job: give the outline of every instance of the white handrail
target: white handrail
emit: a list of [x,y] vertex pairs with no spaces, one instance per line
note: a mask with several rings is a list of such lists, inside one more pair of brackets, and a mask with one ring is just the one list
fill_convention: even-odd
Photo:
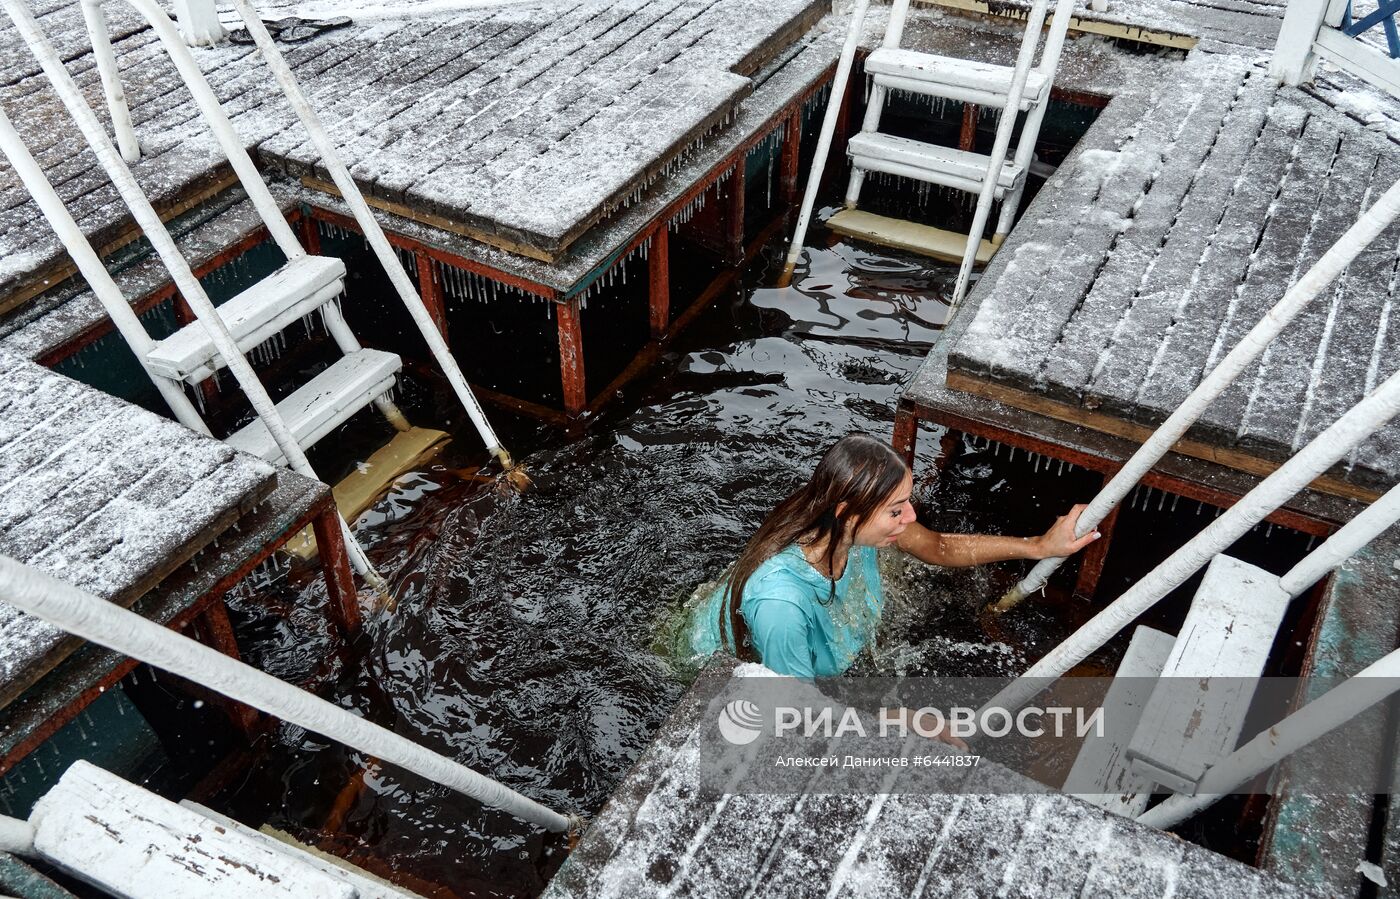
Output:
[[476,800],[552,831],[566,832],[574,821],[467,767],[316,696],[128,610],[0,554],[0,599],[65,631],[184,678],[285,721],[293,723],[464,794]]
[[177,418],[185,427],[207,436],[209,429],[180,385],[151,371],[147,358],[154,344],[148,333],[30,152],[5,112],[0,107],[0,150],[10,162],[30,195],[54,230],[81,274]]
[[86,27],[92,40],[94,58],[107,102],[117,143],[124,160],[132,164],[140,159],[141,152],[109,38],[108,24],[100,0],[79,0]]
[[454,390],[456,395],[487,447],[509,473],[520,473],[495,434],[451,352],[379,224],[345,165],[319,117],[304,95],[296,79],[255,10],[247,0],[233,0],[234,6],[309,136],[342,197],[350,208],[360,228]]
[[1267,728],[1206,771],[1194,796],[1174,795],[1138,817],[1137,822],[1160,829],[1170,828],[1206,808],[1291,754],[1400,690],[1400,650],[1395,650],[1271,727]]
[[1029,12],[1008,95],[999,122],[983,183],[978,198],[973,220],[950,302],[950,307],[947,318],[951,320],[967,291],[977,253],[1003,167],[1010,140],[1019,114],[1020,106],[1047,11],[1048,0],[1035,0]]
[[863,31],[864,21],[869,5],[869,0],[856,0],[833,81],[794,234],[786,259],[780,285],[787,286],[804,249],[804,243],[829,152],[841,106],[844,100],[855,54]]
[[[1202,414],[1302,311],[1400,215],[1400,180],[1386,191],[1286,293],[1201,382],[1137,451],[1121,467],[1081,513],[1076,529],[1078,537],[1089,533],[1115,508],[1149,470],[1174,446]],[[991,608],[1002,613],[1042,587],[1064,559],[1050,557],[1040,562]]]
[[[37,60],[135,220],[169,272],[176,287],[206,331],[293,470],[315,480],[316,474],[266,391],[232,337],[228,329],[131,172],[23,0],[0,0],[21,36]],[[371,586],[382,591],[385,586],[342,517],[341,524],[351,562]],[[287,227],[278,209],[274,221],[266,222],[273,234],[276,221]],[[170,25],[162,10],[152,23],[160,34],[159,19]],[[188,53],[175,32],[179,48]]]
[[1400,372],[1395,373],[1208,526],[1126,591],[994,697],[984,708],[1018,709],[1044,687],[1092,653],[1247,532],[1278,507],[1317,478],[1400,411]]
[[1339,566],[1371,541],[1400,520],[1400,483],[1355,516],[1280,578],[1280,587],[1291,596],[1299,595]]

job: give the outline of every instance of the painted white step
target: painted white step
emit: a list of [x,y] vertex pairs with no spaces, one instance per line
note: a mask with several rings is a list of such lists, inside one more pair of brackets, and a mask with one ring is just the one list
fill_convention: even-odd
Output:
[[419,899],[418,895],[398,888],[387,882],[366,873],[347,862],[314,853],[301,846],[286,842],[270,834],[253,829],[244,824],[190,800],[182,800],[179,805],[195,812],[224,827],[250,840],[312,867],[353,887],[358,899]]
[[[863,132],[849,139],[847,150],[854,166],[867,171],[881,172],[976,193],[980,191],[990,160],[988,156],[874,132]],[[1009,156],[1002,168],[995,193],[998,198],[1018,184],[1024,174]]]
[[[941,97],[998,108],[1005,108],[1015,70],[1011,67],[890,47],[882,47],[870,52],[864,68],[878,86]],[[1046,98],[1052,81],[1033,67],[1029,72],[1019,108],[1024,111]]]
[[1235,749],[1247,713],[1290,598],[1279,586],[1277,575],[1222,554],[1211,560],[1174,646],[1127,750],[1133,774],[1156,781],[1175,791],[1191,794],[1208,767]]
[[[218,312],[241,350],[246,352],[341,294],[346,270],[343,261],[333,257],[305,256],[286,264],[270,275],[218,307]],[[185,380],[193,384],[204,380],[224,364],[202,322],[194,321],[158,343],[148,356],[149,365],[158,374],[173,380]]]
[[35,806],[29,818],[36,829],[35,848],[45,859],[110,895],[140,899],[357,899],[354,887],[292,857],[274,850],[84,761],[77,761]]
[[1153,784],[1132,775],[1126,754],[1127,746],[1139,723],[1143,710],[1166,663],[1175,641],[1172,636],[1144,625],[1135,629],[1128,648],[1102,703],[1104,728],[1102,737],[1092,730],[1086,738],[1064,783],[1063,790],[1111,812],[1133,819],[1146,810]]
[[[276,405],[300,447],[308,448],[393,386],[402,362],[396,354],[370,349],[363,349],[345,356]],[[286,459],[262,420],[256,419],[224,441],[236,449],[258,456],[275,465],[285,465]]]

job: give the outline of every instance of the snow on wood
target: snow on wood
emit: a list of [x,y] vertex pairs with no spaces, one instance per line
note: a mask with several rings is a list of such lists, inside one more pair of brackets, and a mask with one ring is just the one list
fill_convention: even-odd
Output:
[[[1228,895],[1304,896],[1310,894],[1242,864],[1043,787],[986,761],[956,791],[923,796],[915,783],[902,790],[898,779],[881,795],[875,790],[857,795],[750,793],[717,796],[702,792],[698,741],[708,703],[737,664],[717,656],[702,673],[543,894],[550,899],[603,896],[738,895],[750,890],[766,896],[1071,895],[1128,897],[1169,895],[1198,897]],[[877,774],[882,779],[913,777],[911,768]]]
[[1209,566],[1127,749],[1130,766],[1136,776],[1161,783],[1173,789],[1191,791],[1208,767],[1235,748],[1257,684],[1290,598],[1271,573],[1222,554],[1215,557]]
[[[1006,261],[978,284],[974,318],[949,355],[953,370],[1151,427],[1161,423],[1211,368],[1390,182],[1400,163],[1400,147],[1315,96],[1276,86],[1241,58],[1197,51],[1164,79],[1120,91],[1037,199],[1037,216],[1027,216],[1001,252]],[[1197,423],[1189,436],[1273,463],[1285,458],[1399,366],[1391,323],[1397,238],[1386,234],[1307,312],[1289,325],[1267,356],[1249,368]],[[1400,425],[1392,423],[1356,451],[1334,474],[1374,488],[1400,478]]]
[[77,761],[67,770],[57,785],[36,804],[30,819],[36,828],[35,848],[43,857],[75,876],[114,895],[139,899],[182,899],[186,897],[330,897],[356,899],[355,887],[190,810],[140,788],[86,762]]
[[[269,466],[142,409],[32,363],[0,353],[0,551],[113,601],[128,605],[271,490],[276,476]],[[0,603],[0,696],[8,697],[47,670],[39,661],[58,650],[66,637],[56,629]]]

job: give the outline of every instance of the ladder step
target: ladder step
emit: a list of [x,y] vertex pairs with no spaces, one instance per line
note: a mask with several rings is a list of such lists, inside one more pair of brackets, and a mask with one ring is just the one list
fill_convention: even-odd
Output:
[[[881,47],[870,53],[865,62],[865,69],[877,85],[926,95],[937,96],[1001,109],[1005,107],[1014,75],[1014,67],[991,64],[891,47]],[[1028,74],[1020,105],[1023,111],[1045,99],[1052,81],[1033,67]]]
[[1236,747],[1246,716],[1290,598],[1279,585],[1277,575],[1222,554],[1211,561],[1129,747],[1128,756],[1134,774],[1191,795],[1207,768]]
[[[842,209],[825,221],[825,225],[834,232],[865,241],[914,252],[953,263],[961,262],[967,243],[967,235],[905,220],[878,215],[860,210]],[[984,239],[979,242],[975,263],[985,266],[997,249],[991,241]]]
[[[308,448],[374,400],[393,387],[402,360],[395,354],[376,350],[364,349],[346,355],[276,405],[300,447]],[[275,465],[286,464],[286,458],[261,419],[255,420],[224,441],[234,448],[262,458]]]
[[1062,788],[1065,792],[1122,816],[1135,818],[1145,810],[1150,797],[1152,783],[1133,776],[1126,755],[1127,746],[1139,723],[1143,710],[1166,663],[1175,641],[1169,634],[1140,625],[1135,630],[1127,650],[1102,703],[1104,730],[1102,737],[1092,730],[1086,737]]
[[[990,163],[988,156],[874,132],[863,132],[849,139],[847,150],[854,166],[860,169],[886,173],[975,193],[979,192]],[[1014,189],[1024,174],[1009,156],[1001,170],[995,194],[998,199],[1007,191]]]
[[[300,318],[314,311],[341,293],[346,270],[343,261],[333,257],[304,256],[286,264],[270,275],[218,307],[219,313],[241,350],[245,352],[260,344]],[[204,380],[224,364],[203,324],[195,320],[157,344],[148,356],[148,362],[156,373],[174,380],[185,380],[193,384]]]

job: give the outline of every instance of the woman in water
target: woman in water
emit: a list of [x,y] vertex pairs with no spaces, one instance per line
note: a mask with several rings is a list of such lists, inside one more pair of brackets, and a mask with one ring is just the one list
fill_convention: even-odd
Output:
[[852,434],[837,441],[824,455],[808,482],[777,505],[753,535],[728,577],[703,606],[691,640],[694,652],[706,656],[722,647],[742,658],[759,661],[778,674],[808,679],[841,675],[874,637],[884,600],[876,559],[876,548],[894,546],[926,563],[946,567],[963,567],[1005,560],[1069,556],[1100,536],[1096,532],[1076,539],[1074,531],[1082,506],[1075,506],[1042,536],[1027,538],[936,533],[918,523],[911,501],[912,477],[909,468],[890,446],[865,434]]

